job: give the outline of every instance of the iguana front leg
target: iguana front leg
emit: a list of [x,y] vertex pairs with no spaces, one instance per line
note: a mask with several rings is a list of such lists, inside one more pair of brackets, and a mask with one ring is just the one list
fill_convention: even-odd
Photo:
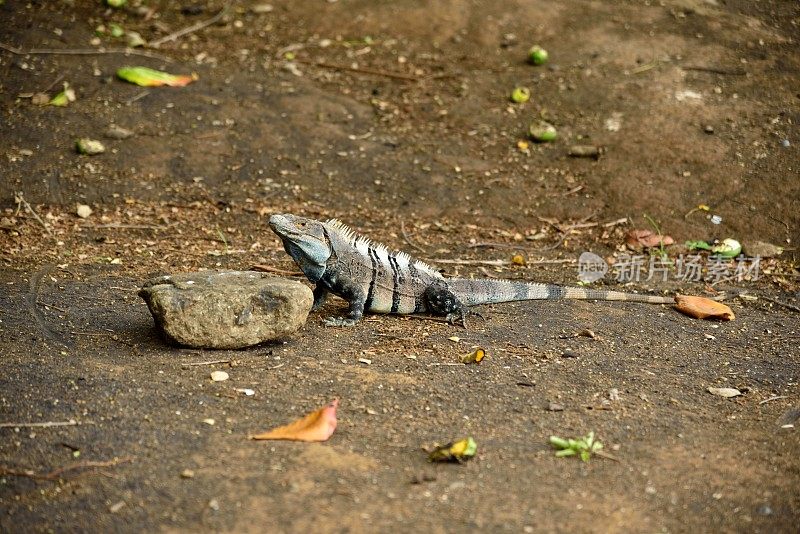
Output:
[[348,301],[349,305],[349,312],[347,318],[337,317],[328,318],[323,321],[326,326],[353,326],[360,320],[363,314],[366,301],[366,295],[361,286],[348,278],[335,276],[329,276],[324,281],[328,290]]
[[329,291],[322,283],[317,283],[313,291],[313,295],[314,299],[313,304],[311,310],[312,312],[317,311],[323,306],[327,298]]

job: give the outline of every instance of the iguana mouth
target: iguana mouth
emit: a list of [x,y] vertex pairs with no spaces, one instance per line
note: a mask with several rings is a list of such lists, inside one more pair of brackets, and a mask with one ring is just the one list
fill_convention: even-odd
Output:
[[275,214],[270,217],[268,224],[274,232],[280,236],[293,237],[299,237],[303,234],[293,228],[293,227],[283,215]]

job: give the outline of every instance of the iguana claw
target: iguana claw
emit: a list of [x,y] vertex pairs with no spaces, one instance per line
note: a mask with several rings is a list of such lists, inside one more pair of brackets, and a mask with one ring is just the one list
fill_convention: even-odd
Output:
[[323,324],[327,327],[348,327],[356,325],[356,321],[352,319],[339,317],[330,317],[323,320]]
[[468,308],[467,308],[447,314],[446,318],[449,323],[453,325],[460,323],[463,328],[467,329],[466,318],[469,316],[476,316],[481,318],[485,320],[484,316],[478,312]]
[[467,313],[463,311],[458,311],[447,314],[446,318],[448,322],[452,325],[456,325],[456,324],[460,323],[463,328],[467,329],[466,319]]

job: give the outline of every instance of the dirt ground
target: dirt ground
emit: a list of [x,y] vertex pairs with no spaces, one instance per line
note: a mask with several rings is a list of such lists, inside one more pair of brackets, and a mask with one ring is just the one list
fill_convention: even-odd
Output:
[[[88,1],[0,2],[0,141],[0,260],[0,531],[401,532],[794,532],[800,519],[798,253],[800,235],[798,2],[765,0],[477,1],[274,0],[271,4],[237,2],[217,21],[139,55],[26,53],[34,49],[114,49],[125,41],[108,35],[113,23],[152,41],[217,15],[223,3],[149,1],[116,11]],[[296,270],[265,223],[270,213],[339,218],[364,234],[434,263],[447,273],[576,284],[578,255],[585,250],[620,260],[628,230],[657,227],[679,244],[665,249],[674,260],[685,240],[734,237],[745,243],[764,241],[786,249],[778,259],[762,259],[760,278],[711,284],[674,279],[624,284],[605,278],[607,288],[705,295],[725,292],[737,319],[727,323],[693,320],[665,306],[595,302],[530,302],[485,306],[467,329],[415,318],[370,315],[352,329],[324,328],[320,317],[342,313],[344,302],[335,299],[286,340],[239,351],[192,350],[169,346],[159,336],[137,290],[149,276],[207,268],[246,269],[257,264]],[[340,397],[339,428],[325,444],[248,441],[246,436],[298,417]],[[115,70],[129,64],[199,76],[183,88],[142,88],[114,78]],[[555,459],[547,437],[584,435],[593,430],[615,459]],[[478,456],[463,465],[429,464],[422,448],[468,435],[478,441]],[[529,124],[543,118],[555,125],[560,137],[550,144],[524,143]],[[58,92],[67,81],[77,96],[66,108],[33,104],[33,94]],[[101,140],[108,150],[96,157],[76,154],[79,136]],[[524,61],[532,43],[546,47],[551,61],[538,68]],[[567,156],[573,144],[603,146],[599,160]],[[481,365],[452,364],[477,345],[490,354]],[[531,88],[531,102],[513,105],[508,96],[515,85]],[[708,393],[708,387],[736,387],[744,394],[728,400]],[[112,122],[136,133],[126,140],[103,136]],[[231,380],[213,383],[208,373],[225,369]],[[72,421],[75,425],[39,427],[22,424]],[[92,207],[87,219],[76,216],[78,203]],[[250,398],[234,388],[254,388]]]

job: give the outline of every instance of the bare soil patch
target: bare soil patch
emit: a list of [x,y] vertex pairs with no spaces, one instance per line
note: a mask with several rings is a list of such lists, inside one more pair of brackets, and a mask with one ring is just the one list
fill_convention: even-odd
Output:
[[[1,158],[0,185],[0,424],[75,420],[70,426],[0,428],[0,529],[7,531],[531,531],[714,531],[791,532],[800,518],[800,463],[797,458],[800,371],[797,250],[800,238],[798,5],[794,2],[689,0],[597,2],[296,0],[257,14],[249,2],[235,2],[221,21],[150,51],[162,58],[111,54],[81,55],[0,53]],[[737,320],[719,323],[691,320],[666,307],[622,303],[538,302],[488,306],[467,330],[414,318],[370,316],[353,329],[324,329],[317,314],[292,338],[242,351],[189,350],[165,345],[136,291],[149,275],[206,268],[245,269],[257,264],[296,270],[265,223],[277,211],[340,219],[369,236],[427,260],[466,260],[439,264],[447,274],[489,276],[574,284],[581,251],[620,258],[628,229],[658,227],[677,241],[733,237],[785,246],[780,259],[763,259],[760,280],[706,284],[677,281],[605,282],[610,289],[700,294],[719,290],[758,297],[731,299]],[[19,49],[89,49],[98,26],[118,25],[151,41],[215,15],[223,4],[147,2],[148,9],[107,10],[96,2],[8,2],[0,4],[0,43]],[[246,435],[292,419],[340,397],[338,430],[326,444],[254,443]],[[547,437],[584,435],[592,429],[619,461],[555,459]],[[122,65],[142,65],[200,77],[185,88],[141,88],[114,78]],[[479,442],[478,458],[463,465],[430,465],[421,447],[467,435]],[[559,129],[557,142],[520,147],[530,123],[544,117]],[[56,91],[67,80],[78,99],[65,108],[32,105],[31,94]],[[77,137],[101,139],[107,152],[91,158],[74,152]],[[525,63],[527,48],[536,42],[549,50],[551,62],[538,68]],[[480,365],[448,365],[475,346],[486,347],[489,357]],[[567,156],[572,143],[603,146],[599,160]],[[126,462],[70,469],[49,480],[32,477],[82,462],[110,462],[116,457]],[[533,90],[530,103],[512,105],[507,96],[519,84]],[[102,136],[112,122],[136,132],[129,140]],[[707,387],[736,387],[745,394],[728,400],[707,393]],[[213,369],[225,369],[232,379],[214,384],[207,378]],[[320,315],[341,314],[344,302],[333,299]],[[123,43],[103,33],[100,45],[115,48]],[[76,216],[77,203],[92,207],[88,219]],[[257,390],[252,398],[237,393],[235,387]],[[183,365],[227,359],[230,364]],[[518,252],[528,264],[511,263]]]

